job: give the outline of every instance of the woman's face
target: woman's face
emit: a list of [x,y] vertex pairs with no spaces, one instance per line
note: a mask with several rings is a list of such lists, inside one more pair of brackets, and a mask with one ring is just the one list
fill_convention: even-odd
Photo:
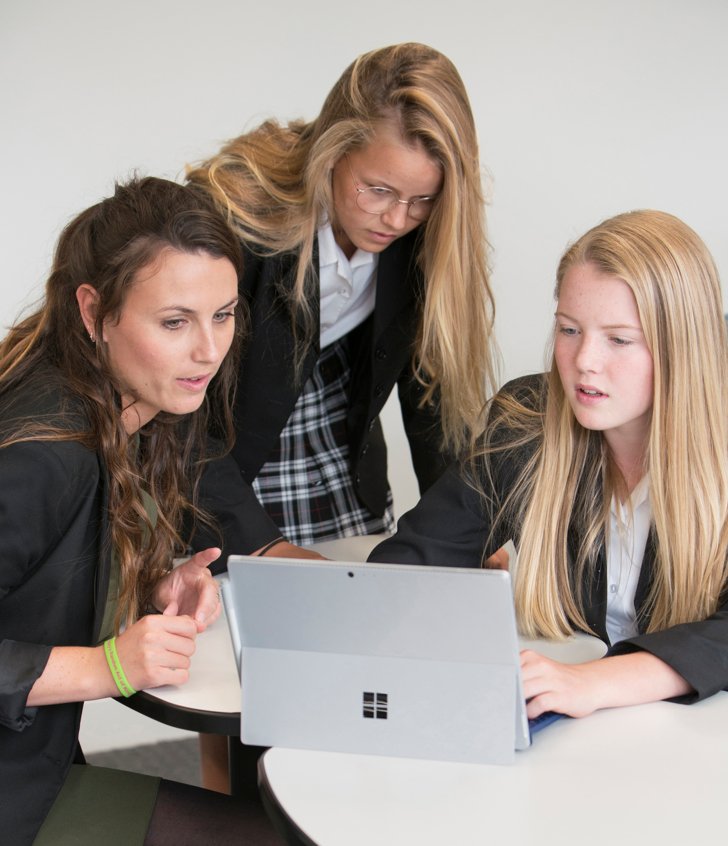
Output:
[[579,423],[587,429],[602,431],[617,462],[623,458],[627,461],[642,454],[647,445],[653,399],[653,360],[645,340],[635,298],[629,286],[620,278],[600,271],[591,263],[572,266],[566,273],[561,283],[556,315],[555,360],[566,396]]
[[166,247],[154,260],[137,274],[127,294],[118,320],[104,321],[102,341],[106,344],[110,365],[122,392],[123,422],[128,433],[133,433],[161,411],[182,415],[200,408],[210,382],[217,372],[232,343],[235,323],[234,311],[238,299],[237,274],[231,262],[225,258],[216,258],[204,252],[189,253]]
[[400,200],[412,200],[422,197],[433,197],[441,191],[443,178],[442,171],[437,161],[428,154],[420,143],[409,144],[404,142],[394,124],[383,123],[370,143],[343,156],[334,166],[332,176],[334,207],[333,231],[337,242],[347,256],[351,257],[357,248],[379,254],[395,240],[416,228],[423,221],[412,218],[405,203],[396,204],[382,214],[372,214],[358,207],[356,188],[382,187],[392,190]]

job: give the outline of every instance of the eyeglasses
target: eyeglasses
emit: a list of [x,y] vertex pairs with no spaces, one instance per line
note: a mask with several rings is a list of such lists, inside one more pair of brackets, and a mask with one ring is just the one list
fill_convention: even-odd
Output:
[[356,192],[356,204],[363,211],[375,215],[380,215],[400,204],[406,205],[408,214],[415,220],[424,221],[430,216],[437,195],[431,196],[419,197],[413,200],[402,200],[396,192],[386,187],[374,186],[364,188],[359,186],[350,164],[349,157],[345,154]]

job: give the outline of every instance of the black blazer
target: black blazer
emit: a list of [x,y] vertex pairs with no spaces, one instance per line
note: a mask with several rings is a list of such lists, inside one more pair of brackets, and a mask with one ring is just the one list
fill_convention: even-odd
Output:
[[[437,410],[416,408],[422,392],[410,372],[424,283],[415,261],[419,232],[415,230],[387,247],[379,256],[375,310],[370,319],[351,333],[352,385],[348,416],[352,476],[357,494],[372,513],[382,515],[386,506],[386,449],[378,416],[395,383],[398,387],[405,429],[409,440],[415,470],[421,490],[427,489],[444,470],[449,460],[440,451],[441,429]],[[319,340],[319,285],[312,285],[315,301],[311,303],[316,321],[314,340],[305,359],[298,386],[294,375],[294,340],[287,300],[295,278],[296,254],[259,257],[246,250],[242,291],[251,308],[251,329],[245,356],[240,369],[235,409],[237,439],[233,454],[244,480],[252,482],[265,462],[295,406],[302,385],[309,376],[320,353]]]
[[[416,507],[401,518],[396,535],[377,546],[369,557],[369,561],[467,567],[479,567],[482,561],[510,539],[518,546],[520,527],[514,524],[502,524],[488,542],[494,510],[511,488],[528,455],[526,449],[520,449],[495,462],[494,485],[490,492],[493,505],[489,508],[458,468],[452,467],[430,488]],[[687,680],[697,693],[679,698],[685,702],[701,699],[728,687],[728,595],[713,615],[706,620],[682,625],[650,634],[643,633],[650,620],[645,613],[645,604],[652,581],[655,556],[655,537],[651,534],[647,542],[635,599],[640,635],[612,645],[610,655],[645,649],[658,656]],[[586,619],[592,633],[609,643],[606,627],[607,593],[606,552],[601,549],[595,578],[592,584],[584,586],[583,599]],[[516,392],[524,386],[536,386],[542,377],[527,377],[510,383],[502,390]],[[578,527],[572,525],[569,530],[568,545],[574,556],[579,542]]]
[[[26,702],[28,692],[45,667],[52,645],[93,646],[99,631],[108,589],[109,562],[107,541],[105,474],[95,453],[77,443],[30,442],[0,449],[0,675],[0,831],[12,836],[13,844],[30,844],[51,807],[78,752],[77,738],[82,705],[75,703],[28,708]],[[5,396],[0,404],[0,435],[6,433],[14,418],[37,417],[59,410],[61,400],[57,374],[29,384],[11,398]]]

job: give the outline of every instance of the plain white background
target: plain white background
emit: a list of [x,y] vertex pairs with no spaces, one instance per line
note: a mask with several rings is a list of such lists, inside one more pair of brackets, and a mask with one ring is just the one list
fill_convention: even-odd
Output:
[[[63,0],[2,0],[0,7],[0,258],[0,326],[9,326],[23,306],[40,297],[55,241],[64,224],[76,213],[111,192],[114,180],[138,172],[181,179],[185,164],[212,154],[222,142],[270,116],[314,118],[333,82],[358,53],[399,41],[419,40],[437,47],[455,62],[469,90],[480,138],[497,306],[497,331],[503,358],[502,379],[540,369],[551,320],[554,269],[566,245],[593,224],[615,213],[641,207],[661,208],[684,218],[706,240],[724,277],[728,277],[728,246],[725,205],[728,194],[728,50],[728,4],[723,0],[459,0],[336,2],[325,0],[248,3],[237,0]],[[417,498],[392,403],[385,412],[394,457],[391,477],[399,511]]]
[[423,0],[416,4],[376,0],[354,4],[322,0],[251,3],[227,0],[127,0],[124,4],[103,0],[4,0],[0,6],[0,159],[4,165],[0,193],[0,321],[6,327],[23,303],[40,294],[58,231],[74,214],[113,190],[113,181],[134,171],[180,179],[185,164],[213,153],[222,142],[269,116],[313,118],[339,73],[359,52],[403,40],[426,41],[451,56],[466,81],[476,118],[489,200],[488,212],[504,377],[539,368],[550,318],[555,264],[567,243],[604,217],[636,207],[658,207],[682,216],[707,242],[725,276],[728,272],[725,201],[728,194],[728,50],[728,4],[721,0],[471,0]]

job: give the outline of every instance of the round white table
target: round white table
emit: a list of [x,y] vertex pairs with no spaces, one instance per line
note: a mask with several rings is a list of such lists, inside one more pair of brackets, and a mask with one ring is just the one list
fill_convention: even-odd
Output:
[[323,846],[436,846],[481,846],[492,843],[498,846],[570,846],[574,844],[605,846],[640,844],[717,846],[726,842],[724,810],[728,788],[728,694],[723,692],[690,707],[666,702],[602,711],[580,720],[560,720],[536,735],[531,747],[517,754],[514,766],[459,764],[276,748],[268,750],[259,762],[260,787],[266,808],[289,843]]

